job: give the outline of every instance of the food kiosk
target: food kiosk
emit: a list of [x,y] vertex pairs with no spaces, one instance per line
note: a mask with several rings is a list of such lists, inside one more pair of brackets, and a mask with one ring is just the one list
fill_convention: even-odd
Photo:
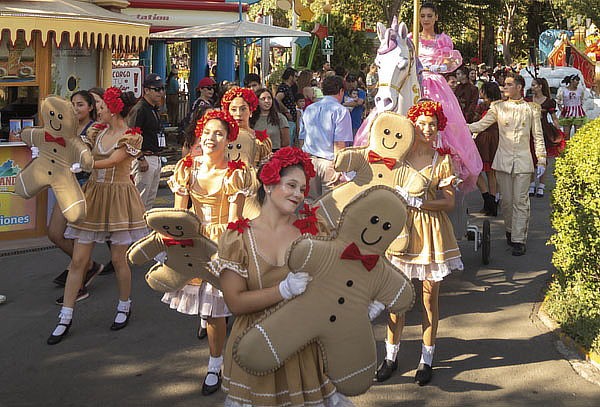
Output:
[[54,94],[68,98],[76,91],[97,86],[109,87],[112,80],[112,52],[139,52],[146,48],[149,32],[149,24],[139,23],[120,13],[114,12],[100,6],[116,9],[126,7],[128,2],[120,0],[46,0],[28,1],[0,1],[0,241],[45,236],[48,207],[45,193],[26,201],[14,194],[15,175],[31,160],[31,153],[28,147],[20,141],[20,129],[32,125],[43,125],[37,120],[40,103],[45,95]]

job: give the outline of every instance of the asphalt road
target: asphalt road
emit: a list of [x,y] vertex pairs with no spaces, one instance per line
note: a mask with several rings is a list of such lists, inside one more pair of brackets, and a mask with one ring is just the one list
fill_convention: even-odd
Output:
[[[113,275],[96,277],[90,288],[91,296],[77,304],[72,330],[64,342],[50,347],[44,342],[54,326],[59,308],[53,301],[63,293],[51,280],[65,268],[68,258],[56,249],[0,258],[0,292],[8,296],[8,302],[0,307],[0,406],[222,406],[223,396],[220,392],[210,397],[201,396],[200,391],[208,357],[207,343],[196,340],[197,318],[182,315],[170,310],[144,282],[145,268],[134,268],[132,321],[126,329],[117,332],[109,331],[116,305],[116,283]],[[410,311],[399,357],[399,371],[389,382],[374,385],[366,394],[352,399],[357,406],[381,407],[406,406],[600,406],[600,388],[583,379],[557,351],[557,338],[536,318],[537,306],[552,272],[550,246],[545,245],[551,233],[549,218],[549,197],[532,199],[532,216],[527,256],[513,257],[507,247],[500,218],[492,220],[492,261],[483,267],[479,253],[474,253],[472,241],[460,242],[466,271],[447,277],[442,286],[440,327],[434,362],[434,378],[430,385],[420,388],[412,382],[420,355],[420,305]],[[374,327],[380,359],[384,351],[384,318],[380,317]],[[98,246],[95,252],[95,259],[106,261],[109,255],[105,246]],[[468,196],[470,208],[477,210],[482,205],[476,193]],[[158,204],[169,205],[170,197],[166,190],[161,190]],[[473,215],[470,221],[480,225],[483,218]]]

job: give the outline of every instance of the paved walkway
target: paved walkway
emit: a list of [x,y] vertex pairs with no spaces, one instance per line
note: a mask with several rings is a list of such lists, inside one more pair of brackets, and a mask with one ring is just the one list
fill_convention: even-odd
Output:
[[[223,395],[219,393],[209,398],[200,396],[201,381],[205,374],[208,356],[207,343],[196,340],[197,318],[179,315],[160,302],[160,294],[152,291],[143,280],[144,268],[134,269],[133,300],[133,316],[130,326],[118,333],[109,330],[116,304],[116,284],[113,276],[99,276],[90,287],[92,296],[78,304],[71,333],[62,344],[51,347],[44,343],[54,324],[59,308],[52,302],[63,293],[51,281],[64,267],[68,259],[57,249],[0,258],[0,291],[9,297],[9,302],[0,306],[0,406],[222,406]],[[434,364],[435,376],[430,386],[419,387],[412,382],[420,353],[420,305],[410,312],[399,357],[399,371],[388,383],[374,385],[367,394],[353,399],[357,406],[378,407],[407,406],[600,406],[600,388],[581,378],[555,348],[557,340],[536,317],[537,305],[552,271],[550,262],[552,249],[546,242],[551,233],[549,218],[549,197],[532,199],[532,222],[527,255],[519,258],[511,256],[505,243],[501,220],[493,220],[492,260],[489,266],[482,266],[479,254],[473,252],[472,242],[460,242],[466,270],[447,279],[442,286],[440,329]],[[379,353],[383,358],[384,318],[379,318],[375,327]],[[469,205],[475,212],[481,205],[476,193],[469,196]],[[96,259],[106,261],[108,254],[105,246],[96,248]],[[168,206],[170,199],[165,190],[161,190],[160,204]],[[482,217],[471,217],[475,223],[481,224]]]

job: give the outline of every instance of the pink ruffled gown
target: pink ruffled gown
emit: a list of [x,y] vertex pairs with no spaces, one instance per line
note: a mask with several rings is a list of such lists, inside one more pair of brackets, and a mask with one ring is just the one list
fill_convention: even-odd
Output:
[[[424,69],[422,73],[422,96],[441,103],[448,122],[444,131],[440,131],[441,148],[450,149],[455,169],[460,177],[464,181],[462,189],[466,192],[475,188],[477,178],[482,169],[483,165],[475,143],[468,128],[458,101],[442,74],[456,70],[462,63],[462,56],[458,50],[454,50],[452,41],[447,34],[437,34],[435,40],[426,40],[419,37],[419,59]],[[412,34],[408,35],[412,38]]]

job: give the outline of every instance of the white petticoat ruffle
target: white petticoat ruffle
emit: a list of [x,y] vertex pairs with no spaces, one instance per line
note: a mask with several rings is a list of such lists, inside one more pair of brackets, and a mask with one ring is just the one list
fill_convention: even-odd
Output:
[[427,280],[430,281],[439,282],[454,271],[460,271],[464,270],[464,266],[460,257],[454,258],[442,263],[420,264],[405,262],[394,256],[390,257],[391,262],[404,273],[407,278],[411,279],[415,278],[421,281]]
[[[294,405],[294,407],[355,407],[354,403],[351,402],[347,397],[340,393],[336,392],[329,397],[324,400],[323,403],[315,404],[302,404]],[[245,403],[241,403],[238,401],[232,399],[228,396],[225,400],[224,407],[257,407],[252,404]],[[288,406],[291,404],[281,404],[280,407]]]
[[77,239],[81,244],[102,243],[110,241],[112,245],[128,245],[141,239],[149,234],[147,227],[136,229],[110,232],[104,231],[91,231],[79,229],[69,226],[68,225],[63,236],[67,239]]
[[170,308],[176,310],[181,313],[191,315],[199,315],[203,318],[211,317],[216,318],[227,317],[232,315],[225,303],[222,293],[204,280],[201,285],[186,285],[182,289],[175,292],[165,294],[162,298],[163,303],[169,304]]

